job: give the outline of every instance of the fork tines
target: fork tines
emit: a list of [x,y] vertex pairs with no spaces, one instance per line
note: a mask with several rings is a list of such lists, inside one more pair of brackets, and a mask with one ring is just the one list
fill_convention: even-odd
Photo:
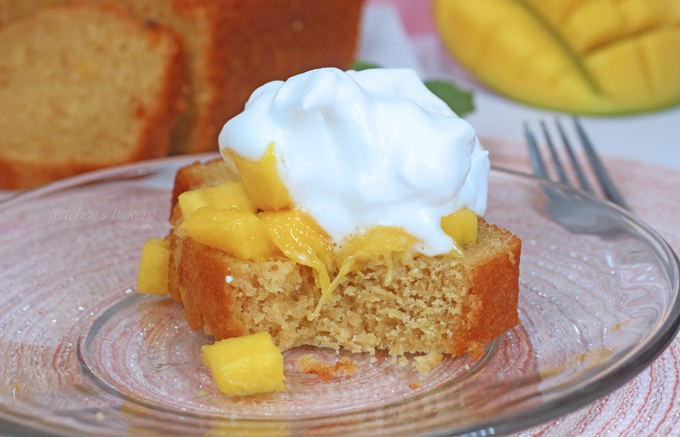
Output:
[[[581,144],[605,196],[609,200],[629,210],[629,208],[608,174],[578,118],[573,117],[575,128]],[[556,118],[555,122],[565,150],[582,189],[593,193],[592,188],[574,151],[572,144],[560,120]],[[531,162],[535,174],[539,177],[550,180],[546,167],[540,152],[536,138],[526,122],[524,122],[524,131],[528,146]],[[557,173],[561,183],[569,185],[569,180],[552,138],[545,122],[541,119],[540,124]]]

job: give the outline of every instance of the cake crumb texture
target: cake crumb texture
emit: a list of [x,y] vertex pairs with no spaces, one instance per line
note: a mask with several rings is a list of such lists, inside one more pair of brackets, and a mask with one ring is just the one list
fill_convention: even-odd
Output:
[[[509,232],[479,219],[477,243],[465,246],[465,258],[431,257],[416,254],[394,259],[394,277],[387,286],[384,280],[389,270],[382,258],[365,264],[345,277],[317,317],[310,321],[307,316],[313,312],[321,296],[311,269],[282,256],[259,262],[238,259],[226,253],[199,243],[188,237],[179,226],[182,218],[175,203],[171,221],[172,229],[168,238],[172,247],[170,288],[173,299],[184,304],[184,316],[192,329],[201,329],[219,339],[265,331],[271,334],[276,345],[283,350],[302,345],[309,345],[373,353],[378,349],[387,349],[391,355],[402,356],[407,353],[435,354],[421,358],[418,368],[433,367],[439,354],[461,355],[469,352],[474,359],[482,354],[484,346],[519,322],[517,311],[519,266],[521,241]],[[182,190],[211,186],[236,176],[223,162],[214,161],[206,164],[196,164],[179,170],[174,195],[180,195]],[[228,275],[233,279],[228,283],[224,280]]]
[[413,357],[414,361],[412,365],[419,373],[421,376],[425,377],[429,375],[430,371],[440,365],[443,359],[443,354],[439,353],[430,353],[423,356],[419,356]]

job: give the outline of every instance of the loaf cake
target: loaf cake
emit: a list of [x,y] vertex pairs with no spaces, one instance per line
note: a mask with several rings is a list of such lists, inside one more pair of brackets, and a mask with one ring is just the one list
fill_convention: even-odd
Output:
[[98,6],[74,5],[45,9],[28,19],[9,23],[0,29],[0,135],[0,188],[29,188],[82,172],[167,155],[170,137],[183,106],[182,89],[185,85],[183,48],[179,37],[167,27],[151,23],[141,23],[122,8],[113,4],[103,4]]
[[509,232],[478,219],[478,242],[465,246],[463,258],[414,254],[394,259],[394,276],[389,286],[383,281],[388,270],[383,258],[369,262],[346,276],[315,318],[309,319],[321,296],[311,268],[298,264],[282,255],[259,261],[243,260],[193,240],[179,227],[183,219],[177,198],[186,191],[213,186],[240,177],[220,158],[204,164],[196,163],[178,170],[172,197],[171,232],[166,238],[170,245],[169,291],[174,300],[184,305],[184,316],[191,328],[213,335],[216,340],[263,331],[269,332],[281,350],[303,345],[312,345],[361,352],[373,352],[377,349],[388,349],[393,356],[416,352],[481,355],[484,346],[519,322],[517,311],[519,266],[521,241]]
[[[350,68],[356,45],[362,0],[217,0],[117,0],[141,21],[149,20],[169,26],[180,35],[187,50],[187,62],[188,86],[186,90],[186,110],[180,117],[169,147],[171,154],[203,152],[216,149],[219,131],[227,120],[241,112],[249,96],[259,86],[274,79],[283,79],[310,69],[327,66],[345,69]],[[0,23],[19,20],[38,10],[57,4],[71,3],[76,0],[0,0]],[[89,0],[90,4],[101,0]]]

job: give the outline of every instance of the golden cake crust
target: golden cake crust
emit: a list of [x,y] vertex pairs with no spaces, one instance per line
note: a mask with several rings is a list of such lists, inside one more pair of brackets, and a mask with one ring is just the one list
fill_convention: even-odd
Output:
[[[268,330],[279,348],[286,349],[304,344],[373,352],[377,349],[389,349],[394,356],[410,352],[461,354],[468,352],[475,356],[481,354],[485,345],[520,322],[517,313],[519,268],[521,241],[509,232],[478,219],[478,242],[465,248],[466,258],[410,256],[394,260],[395,277],[390,284],[384,283],[388,270],[382,259],[371,262],[344,278],[316,319],[309,321],[307,317],[314,309],[320,297],[320,290],[315,286],[312,269],[282,256],[259,262],[238,259],[226,253],[197,242],[184,234],[178,205],[173,199],[172,230],[168,238],[172,246],[170,287],[173,299],[184,304],[184,316],[192,329],[202,329],[220,339]],[[238,178],[221,160],[204,164],[194,164],[179,170],[173,195],[177,196],[187,190],[214,185],[222,181]]]

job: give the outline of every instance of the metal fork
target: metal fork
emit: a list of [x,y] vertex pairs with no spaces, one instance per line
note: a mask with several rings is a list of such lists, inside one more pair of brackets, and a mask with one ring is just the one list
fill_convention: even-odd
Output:
[[[587,157],[605,196],[609,200],[630,211],[630,209],[611,179],[595,150],[590,140],[577,117],[573,117],[577,133]],[[565,149],[582,189],[592,193],[593,190],[584,173],[562,124],[557,117],[555,121]],[[546,180],[550,179],[537,144],[536,138],[526,122],[524,122],[524,133],[529,149],[532,166],[536,175]],[[568,185],[570,184],[565,171],[545,122],[541,119],[540,124],[556,170],[561,183]]]

